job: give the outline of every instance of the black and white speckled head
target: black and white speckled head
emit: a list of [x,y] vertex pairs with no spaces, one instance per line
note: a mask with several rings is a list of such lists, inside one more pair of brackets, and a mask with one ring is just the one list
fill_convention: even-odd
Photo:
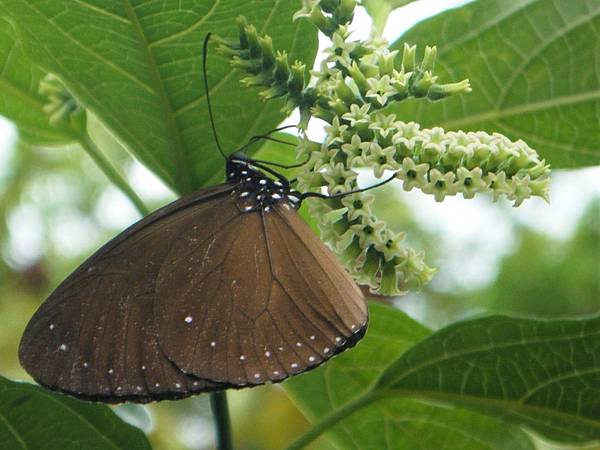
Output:
[[[286,178],[274,171],[241,154],[237,153],[228,157],[226,167],[227,181],[237,184],[232,193],[242,201],[242,209],[246,212],[255,211],[261,209],[267,213],[274,205],[281,204],[285,207],[299,208],[301,201],[299,194],[291,189],[289,182]],[[270,172],[276,179],[266,175],[263,170]]]

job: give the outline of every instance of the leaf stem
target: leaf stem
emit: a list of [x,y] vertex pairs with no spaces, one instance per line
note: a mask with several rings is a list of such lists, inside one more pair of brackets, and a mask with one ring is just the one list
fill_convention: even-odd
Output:
[[365,406],[377,400],[381,394],[380,392],[371,390],[349,402],[324,417],[296,440],[284,450],[299,450],[303,448],[319,437],[323,433],[343,419]]
[[213,412],[217,437],[217,450],[233,450],[233,443],[231,430],[231,426],[228,408],[226,391],[210,393],[211,408]]
[[82,133],[77,136],[77,141],[94,161],[100,169],[115,186],[121,190],[126,197],[130,200],[141,215],[144,216],[148,215],[150,211],[131,187],[126,180],[105,156],[97,146],[86,133]]

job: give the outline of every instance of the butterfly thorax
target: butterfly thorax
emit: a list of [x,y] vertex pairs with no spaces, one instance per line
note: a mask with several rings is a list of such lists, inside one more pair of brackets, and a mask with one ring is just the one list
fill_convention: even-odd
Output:
[[226,169],[227,171],[227,181],[236,184],[232,194],[240,199],[238,203],[244,212],[250,212],[260,210],[268,212],[276,205],[281,204],[285,207],[289,207],[297,209],[300,205],[300,198],[291,188],[289,182],[286,178],[274,171],[270,171],[276,178],[269,177],[261,170],[257,166],[256,162],[242,155],[234,154],[228,158]]

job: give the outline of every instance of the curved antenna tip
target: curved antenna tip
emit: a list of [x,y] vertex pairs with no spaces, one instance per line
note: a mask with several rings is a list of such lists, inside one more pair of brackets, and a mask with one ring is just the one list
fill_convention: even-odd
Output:
[[206,66],[208,50],[208,44],[212,34],[210,31],[205,37],[203,45],[202,68],[204,84],[206,98],[210,122],[214,140],[217,147],[220,153],[224,159],[228,159],[226,155],[221,146],[217,132],[214,119],[210,97],[207,75],[207,68]]

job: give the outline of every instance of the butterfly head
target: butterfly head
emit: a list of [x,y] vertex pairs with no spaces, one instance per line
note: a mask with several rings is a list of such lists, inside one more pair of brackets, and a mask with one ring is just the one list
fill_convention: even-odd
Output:
[[[240,200],[239,204],[243,211],[248,212],[262,210],[268,212],[276,205],[281,204],[285,207],[297,209],[300,205],[301,199],[291,188],[288,179],[260,163],[242,154],[235,153],[228,158],[226,167],[227,181],[236,185],[232,195],[236,195]],[[268,176],[265,171],[274,177]]]

